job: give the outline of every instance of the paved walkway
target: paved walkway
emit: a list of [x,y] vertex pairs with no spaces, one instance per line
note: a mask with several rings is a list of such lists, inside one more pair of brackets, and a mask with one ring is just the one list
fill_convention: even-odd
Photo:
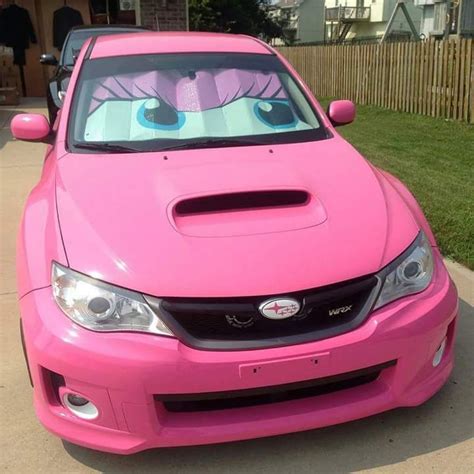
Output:
[[[7,127],[12,111],[0,108],[0,235],[0,305],[1,311],[0,342],[1,369],[0,376],[0,470],[15,473],[113,472],[206,473],[285,473],[380,472],[455,473],[474,472],[473,411],[474,389],[474,291],[472,273],[456,264],[448,264],[461,295],[456,367],[448,383],[435,397],[421,407],[410,409],[399,409],[367,419],[329,428],[266,439],[212,446],[155,450],[128,457],[123,457],[95,452],[62,442],[45,431],[35,419],[31,401],[31,393],[19,340],[18,313],[15,290],[15,239],[22,208],[28,193],[39,178],[45,146],[13,141]],[[16,110],[42,111],[43,101],[30,101]]]

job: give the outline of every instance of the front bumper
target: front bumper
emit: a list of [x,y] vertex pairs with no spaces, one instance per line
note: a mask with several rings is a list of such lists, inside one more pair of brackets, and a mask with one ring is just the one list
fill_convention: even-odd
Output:
[[[125,454],[155,447],[204,444],[261,437],[317,428],[360,418],[401,406],[415,406],[430,398],[446,381],[453,367],[453,346],[457,308],[457,294],[439,255],[436,251],[436,266],[433,281],[423,293],[401,299],[371,314],[365,323],[354,331],[317,342],[261,350],[217,352],[194,350],[174,339],[144,334],[120,333],[95,333],[79,327],[62,314],[54,302],[50,287],[33,291],[20,300],[22,323],[33,385],[36,414],[47,429],[68,441],[95,449]],[[293,400],[247,407],[197,412],[173,412],[166,409],[160,398],[168,394],[193,394],[245,390],[328,377],[382,364],[396,360],[396,365],[388,367],[372,382],[332,393]],[[57,396],[58,377],[53,374],[60,374],[60,390],[70,390],[85,396],[99,408],[99,417],[90,421],[80,420],[62,405]],[[434,355],[445,337],[447,344],[441,363],[435,368],[432,363]]]

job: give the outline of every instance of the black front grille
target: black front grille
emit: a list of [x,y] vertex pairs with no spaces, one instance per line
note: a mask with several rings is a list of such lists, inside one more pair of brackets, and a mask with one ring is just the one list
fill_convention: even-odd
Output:
[[[201,349],[218,350],[239,350],[287,345],[301,343],[333,336],[353,329],[363,322],[372,307],[378,279],[374,275],[315,289],[281,295],[270,295],[255,297],[231,298],[169,298],[161,299],[146,297],[149,303],[178,338],[188,345]],[[301,303],[301,310],[297,315],[283,320],[275,320],[264,317],[259,311],[260,304],[266,300],[273,297],[292,298]]]
[[295,400],[317,396],[355,387],[373,382],[379,377],[381,371],[396,364],[396,360],[392,360],[382,364],[358,370],[332,376],[288,384],[274,386],[223,392],[218,392],[187,394],[173,394],[155,395],[155,400],[162,403],[168,412],[186,412],[207,411],[246,407]]

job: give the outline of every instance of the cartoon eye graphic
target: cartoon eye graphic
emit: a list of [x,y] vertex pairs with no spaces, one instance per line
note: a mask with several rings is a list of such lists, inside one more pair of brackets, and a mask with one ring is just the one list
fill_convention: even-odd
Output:
[[178,112],[171,106],[161,99],[154,98],[146,101],[139,109],[137,115],[138,120],[141,125],[148,128],[166,130],[177,130],[181,128],[185,121],[185,116],[183,112]]
[[290,128],[296,123],[296,119],[290,107],[287,102],[272,100],[268,100],[266,101],[260,101],[255,104],[254,111],[258,119],[268,126],[274,128]]

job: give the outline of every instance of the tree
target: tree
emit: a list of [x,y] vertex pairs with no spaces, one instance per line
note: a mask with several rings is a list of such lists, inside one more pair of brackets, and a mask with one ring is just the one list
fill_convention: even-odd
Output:
[[274,38],[283,37],[283,30],[282,25],[271,18],[268,13],[268,8],[269,0],[189,0],[189,13],[190,29],[196,31],[205,31],[244,34],[260,37],[268,41]]

